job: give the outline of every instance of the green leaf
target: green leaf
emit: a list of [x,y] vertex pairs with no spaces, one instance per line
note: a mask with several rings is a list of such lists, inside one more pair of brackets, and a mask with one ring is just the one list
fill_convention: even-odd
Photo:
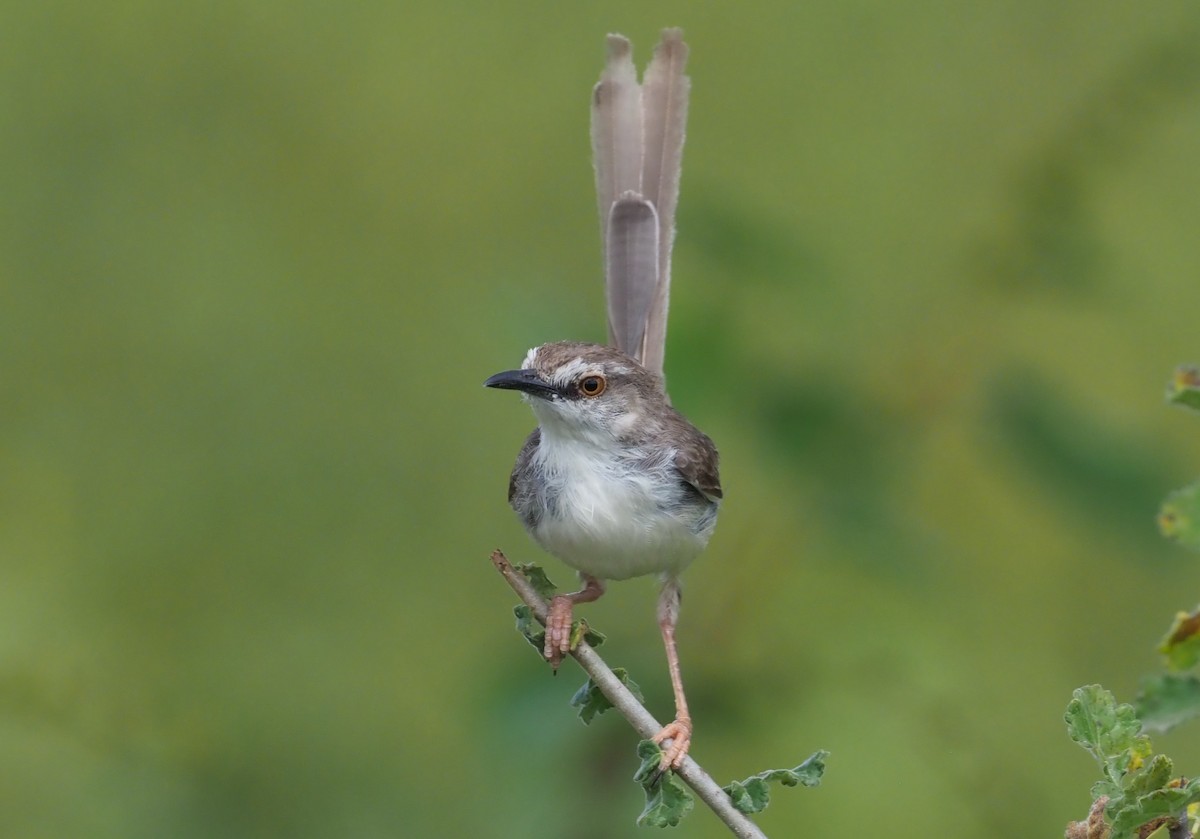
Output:
[[1118,704],[1112,694],[1098,685],[1090,685],[1075,690],[1064,717],[1070,737],[1090,752],[1096,759],[1111,782],[1118,783],[1135,759],[1148,757],[1150,752],[1149,740],[1140,734],[1141,725],[1131,705]]
[[[571,706],[578,709],[578,716],[584,724],[590,724],[595,716],[610,709],[614,706],[590,677],[574,695],[570,702]],[[639,701],[644,701],[640,688],[629,676],[627,671],[623,668],[617,667],[612,671],[622,684],[628,688]]]
[[733,781],[723,789],[730,797],[735,808],[746,815],[761,812],[769,805],[769,786],[764,782],[757,779],[748,779],[747,783]]
[[1157,818],[1165,817],[1178,818],[1185,818],[1187,805],[1200,801],[1200,779],[1195,779],[1185,785],[1162,789],[1157,789],[1133,800],[1129,800],[1122,806],[1108,812],[1112,827],[1111,839],[1129,839],[1135,835],[1138,828]]
[[531,609],[526,605],[522,604],[514,607],[514,614],[516,618],[516,628],[537,651],[540,656],[544,648],[545,636],[544,627],[536,620]]
[[1107,839],[1133,839],[1140,830],[1146,830],[1158,820],[1185,818],[1188,805],[1200,802],[1200,779],[1187,782],[1182,778],[1175,778],[1173,763],[1164,755],[1151,755],[1149,738],[1137,733],[1141,725],[1131,706],[1117,704],[1111,693],[1096,685],[1076,689],[1065,716],[1070,736],[1093,754],[1101,765],[1107,779],[1093,786],[1093,797],[1107,796],[1104,816],[1111,828]]
[[1171,781],[1174,773],[1173,762],[1163,754],[1156,754],[1140,768],[1127,774],[1125,780],[1125,797],[1132,800],[1164,787]]
[[646,797],[646,806],[636,822],[641,826],[658,827],[675,827],[692,809],[695,803],[692,794],[673,772],[660,772],[659,767],[662,756],[661,748],[651,740],[643,740],[638,743],[637,753],[641,763],[634,777],[635,781],[641,785]]
[[1200,715],[1200,679],[1193,675],[1179,675],[1167,673],[1146,680],[1137,699],[1137,715],[1142,721],[1144,730],[1152,732],[1165,732],[1185,721]]
[[1193,550],[1200,550],[1200,481],[1170,494],[1163,503],[1159,511],[1157,519],[1160,531],[1165,537]]
[[1166,656],[1168,668],[1176,671],[1189,669],[1200,660],[1200,609],[1190,613],[1178,612],[1171,627],[1160,643],[1158,650]]
[[730,797],[735,808],[744,813],[749,814],[760,812],[769,805],[770,782],[777,782],[789,787],[800,785],[811,787],[819,786],[825,767],[825,759],[829,756],[829,751],[819,750],[793,769],[780,769],[766,770],[742,781],[735,781],[723,788]]
[[1167,398],[1170,403],[1179,405],[1200,411],[1200,368],[1188,366],[1180,366],[1175,371],[1167,389]]
[[544,600],[549,601],[556,594],[557,588],[548,578],[544,570],[538,565],[534,563],[516,564],[515,569],[522,574]]

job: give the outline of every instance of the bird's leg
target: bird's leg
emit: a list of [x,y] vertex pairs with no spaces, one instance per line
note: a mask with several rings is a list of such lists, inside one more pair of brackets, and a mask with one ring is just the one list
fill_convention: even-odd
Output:
[[676,711],[675,719],[653,737],[653,741],[660,744],[665,740],[671,740],[670,745],[664,750],[659,772],[678,768],[689,749],[692,731],[692,723],[688,710],[683,688],[675,637],[675,632],[681,601],[681,590],[678,579],[672,577],[665,581],[658,603],[658,620],[665,647],[669,672],[674,694]]
[[570,650],[573,605],[577,603],[596,601],[604,592],[605,588],[602,581],[589,575],[580,573],[583,587],[574,593],[556,595],[551,599],[547,616],[544,649],[544,656],[556,671],[562,659]]

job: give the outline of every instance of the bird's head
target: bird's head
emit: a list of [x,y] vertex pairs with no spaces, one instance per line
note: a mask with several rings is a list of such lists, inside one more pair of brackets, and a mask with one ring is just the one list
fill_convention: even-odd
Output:
[[520,391],[533,410],[545,435],[551,438],[628,439],[642,436],[654,430],[648,427],[667,402],[662,379],[627,355],[611,347],[586,343],[560,342],[541,345],[529,351],[520,369],[498,373],[485,381],[484,386]]

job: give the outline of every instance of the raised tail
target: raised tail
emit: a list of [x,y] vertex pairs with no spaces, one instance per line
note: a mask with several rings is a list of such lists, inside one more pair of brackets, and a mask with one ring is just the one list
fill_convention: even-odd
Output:
[[629,41],[621,35],[609,35],[606,67],[593,93],[591,129],[597,192],[604,248],[609,342],[657,372],[663,370],[669,297],[671,257],[690,81],[684,73],[688,50],[680,29],[666,29],[639,86]]

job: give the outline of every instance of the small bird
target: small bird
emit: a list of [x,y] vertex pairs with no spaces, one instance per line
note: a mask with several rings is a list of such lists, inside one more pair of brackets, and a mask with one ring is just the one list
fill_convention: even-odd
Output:
[[706,546],[714,528],[722,495],[715,444],[671,406],[663,378],[670,262],[689,87],[684,71],[688,50],[678,29],[667,29],[639,86],[628,39],[610,34],[606,68],[592,95],[592,141],[605,256],[606,292],[610,346],[571,342],[548,343],[530,350],[521,367],[488,378],[485,386],[520,391],[539,422],[519,453],[509,483],[508,500],[531,535],[543,548],[579,573],[583,588],[551,599],[543,655],[556,667],[570,648],[573,605],[598,599],[605,591],[605,582],[658,573],[663,581],[657,609],[675,699],[676,717],[653,738],[665,746],[660,769],[678,768],[691,745],[692,725],[683,689],[675,638],[681,595],[679,575]]

